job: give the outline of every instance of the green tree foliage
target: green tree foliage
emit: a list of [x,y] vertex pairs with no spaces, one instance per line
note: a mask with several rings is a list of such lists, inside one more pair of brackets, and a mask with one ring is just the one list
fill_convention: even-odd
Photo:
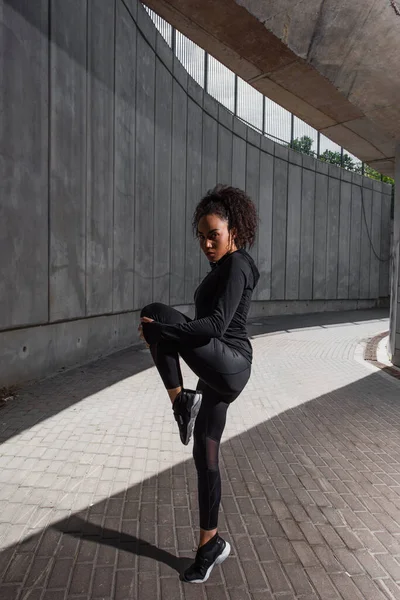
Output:
[[321,161],[336,165],[341,166],[348,170],[355,172],[361,172],[361,167],[355,163],[351,156],[346,153],[343,153],[343,158],[340,152],[336,152],[328,150],[318,157]]
[[292,149],[296,150],[297,151],[311,156],[315,156],[316,153],[312,150],[313,141],[311,137],[305,136],[300,137],[302,138],[296,138],[292,143]]
[[[379,172],[375,170],[371,167],[367,165],[365,165],[364,170],[364,174],[372,179],[381,180],[381,175]],[[395,183],[393,179],[387,176],[382,176],[382,181],[389,184],[394,185],[394,182]]]
[[[327,150],[317,158],[321,161],[336,165],[357,173],[362,173],[362,166],[355,163],[353,158],[348,154],[344,152],[342,157],[341,152],[335,152]],[[308,136],[301,136],[303,137],[294,139],[291,146],[296,151],[312,156],[317,157],[317,153],[312,150],[313,140]],[[364,175],[376,180],[381,180],[381,174],[366,164],[364,166]],[[389,184],[394,185],[394,179],[383,175],[382,181]]]

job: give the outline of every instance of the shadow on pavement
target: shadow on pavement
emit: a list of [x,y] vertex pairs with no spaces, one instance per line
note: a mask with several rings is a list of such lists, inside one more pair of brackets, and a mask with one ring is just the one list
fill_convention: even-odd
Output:
[[52,526],[53,529],[79,539],[83,537],[94,542],[120,550],[128,552],[135,555],[147,558],[167,566],[181,574],[192,561],[190,558],[181,558],[150,543],[125,532],[106,528],[92,522],[86,521],[77,515],[74,515],[71,520],[61,521]]
[[[116,353],[80,367],[75,368],[42,381],[33,383],[23,388],[15,399],[0,409],[0,444],[20,433],[90,396],[127,378],[154,366],[149,351],[141,350],[136,346]],[[361,322],[367,320],[385,320],[389,314],[387,310],[376,309],[365,311],[357,311],[338,313],[321,313],[304,315],[253,318],[249,323],[249,335],[257,336],[291,329],[313,327],[324,327],[337,324]],[[57,391],[57,397],[52,403],[47,400],[47,389]],[[386,328],[382,322],[382,330]]]
[[53,600],[78,598],[133,599],[206,598],[243,600],[312,598],[400,598],[400,588],[397,584],[400,574],[400,398],[398,383],[374,374],[285,412],[223,443],[221,449],[223,492],[220,532],[231,541],[233,549],[231,557],[213,573],[208,583],[196,592],[177,577],[193,554],[197,524],[196,476],[192,460],[183,462],[50,526],[2,552],[0,558],[0,597],[5,600]]

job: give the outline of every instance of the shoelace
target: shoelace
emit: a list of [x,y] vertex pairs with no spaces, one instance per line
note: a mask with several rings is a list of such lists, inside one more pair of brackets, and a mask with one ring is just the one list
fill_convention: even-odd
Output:
[[209,567],[211,563],[210,560],[200,555],[196,555],[195,561],[193,566],[194,570],[199,571],[202,575],[206,572]]
[[186,400],[185,402],[177,404],[176,407],[174,404],[173,410],[176,420],[178,414],[181,418],[183,417],[183,413],[185,413],[185,416],[190,416],[190,410],[187,405],[187,404]]
[[182,424],[184,423],[182,416],[180,414],[174,413],[174,417],[177,422],[177,423]]

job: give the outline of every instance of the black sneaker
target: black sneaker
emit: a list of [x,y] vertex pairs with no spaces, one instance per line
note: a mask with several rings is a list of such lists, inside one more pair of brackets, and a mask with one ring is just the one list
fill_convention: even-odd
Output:
[[201,391],[183,390],[178,395],[175,400],[172,407],[173,408],[174,416],[178,424],[181,440],[184,445],[188,445],[192,435],[196,418],[200,409],[202,399],[202,395]]
[[203,583],[207,581],[215,565],[221,564],[229,555],[231,548],[229,543],[224,540],[217,534],[203,546],[198,549],[194,563],[185,571],[182,577],[184,581],[191,583]]

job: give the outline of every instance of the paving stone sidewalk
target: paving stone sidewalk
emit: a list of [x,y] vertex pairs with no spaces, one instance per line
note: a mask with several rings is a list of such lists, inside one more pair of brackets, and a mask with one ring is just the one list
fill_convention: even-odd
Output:
[[[232,544],[232,554],[222,566],[215,569],[207,585],[189,585],[179,581],[179,573],[194,557],[197,527],[196,477],[190,449],[181,446],[167,397],[146,350],[131,349],[25,388],[16,399],[0,410],[0,600],[337,600],[400,600],[400,383],[360,360],[360,349],[365,340],[387,329],[387,313],[380,311],[259,319],[250,326],[255,354],[253,375],[243,395],[230,407],[220,455],[224,490],[219,530]],[[184,368],[187,386],[196,383],[192,374]]]

